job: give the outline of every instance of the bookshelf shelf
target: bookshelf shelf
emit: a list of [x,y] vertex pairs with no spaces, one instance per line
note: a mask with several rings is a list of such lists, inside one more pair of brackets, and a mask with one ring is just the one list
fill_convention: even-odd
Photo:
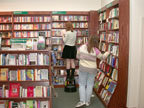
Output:
[[36,29],[33,29],[29,30],[14,30],[17,31],[50,31],[50,29],[38,29],[34,30]]
[[50,24],[52,22],[14,22],[14,24]]
[[19,101],[32,100],[50,100],[50,97],[35,97],[29,98],[31,97],[27,98],[17,98],[13,97],[15,98],[0,98],[0,100],[12,100]]
[[1,81],[0,83],[42,83],[49,82],[49,80],[41,80],[37,81],[36,80],[32,81]]
[[16,68],[23,69],[45,69],[49,68],[49,65],[30,65],[26,66],[26,65],[21,66],[9,65],[10,66],[6,65],[8,66],[0,66],[0,68],[13,68],[18,69]]

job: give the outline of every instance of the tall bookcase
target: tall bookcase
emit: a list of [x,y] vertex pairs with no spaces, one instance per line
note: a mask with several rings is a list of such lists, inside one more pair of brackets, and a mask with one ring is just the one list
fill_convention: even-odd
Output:
[[128,72],[128,61],[129,41],[129,0],[126,1],[122,0],[116,0],[103,7],[102,9],[98,10],[98,15],[96,20],[97,20],[96,24],[98,24],[99,28],[100,29],[94,28],[97,32],[98,29],[98,34],[100,38],[100,43],[99,47],[101,51],[101,52],[110,51],[111,53],[109,57],[104,61],[99,61],[98,65],[99,69],[98,73],[96,77],[95,87],[94,90],[104,105],[108,108],[126,108],[127,92]]
[[12,14],[14,13],[10,12],[2,12],[4,13],[0,13],[0,17],[1,15],[0,20],[0,31],[1,35],[0,33],[1,37],[1,47],[10,47],[10,39],[12,35],[12,22],[13,24],[12,18]]
[[[0,99],[2,103],[9,106],[10,108],[15,106],[21,105],[20,107],[29,105],[29,107],[34,107],[35,104],[38,108],[42,108],[45,104],[48,108],[52,108],[52,103],[51,86],[52,82],[51,75],[51,52],[49,48],[49,44],[46,44],[46,48],[45,46],[43,50],[42,49],[38,50],[37,47],[37,43],[36,46],[32,40],[29,47],[29,45],[27,45],[27,41],[35,39],[38,40],[39,34],[40,31],[44,32],[45,36],[45,40],[49,39],[49,38],[51,34],[51,12],[1,12],[0,15],[0,31],[3,37],[2,36],[2,41],[7,39],[8,42],[9,40],[9,46],[3,45],[2,44],[2,49],[0,52],[0,93],[1,91]],[[15,44],[11,45],[10,46],[10,42]],[[18,46],[18,49],[14,46]],[[22,46],[23,47],[19,47],[18,45]],[[21,44],[16,44],[16,43],[20,43]],[[10,32],[10,37],[9,35]]]
[[[62,33],[64,29],[65,31],[65,24],[67,21],[71,21],[73,25],[74,29],[77,33],[77,39],[76,46],[78,47],[83,43],[81,42],[85,43],[87,40],[87,39],[89,32],[89,13],[87,12],[78,12],[80,11],[75,12],[61,11],[63,12],[56,11],[58,12],[54,11],[56,12],[52,12],[52,33],[51,40],[52,50],[53,68],[53,72],[54,76],[53,78],[55,87],[64,87],[66,76],[65,67],[65,63],[64,59],[61,58],[62,51],[64,46],[62,39]],[[78,66],[78,60],[76,60],[76,69]],[[76,80],[77,82],[77,76],[78,74],[75,75]]]

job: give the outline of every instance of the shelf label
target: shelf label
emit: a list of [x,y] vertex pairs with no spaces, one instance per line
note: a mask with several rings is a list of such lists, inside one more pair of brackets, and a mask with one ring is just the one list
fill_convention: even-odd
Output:
[[27,43],[25,42],[29,39],[26,38],[22,38],[24,39],[10,39],[10,43]]
[[52,14],[66,14],[66,11],[53,11]]
[[108,3],[110,4],[106,5],[107,8],[110,8],[112,5],[112,3]]
[[28,14],[28,12],[26,11],[15,11],[12,13],[17,14]]

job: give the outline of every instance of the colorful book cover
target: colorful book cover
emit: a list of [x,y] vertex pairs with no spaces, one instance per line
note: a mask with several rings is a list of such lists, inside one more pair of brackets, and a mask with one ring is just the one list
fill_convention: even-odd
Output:
[[42,50],[45,49],[45,32],[39,32],[38,42],[37,47],[38,50]]
[[26,72],[26,80],[33,80],[34,78],[33,79],[34,73],[35,72],[31,69],[28,69]]
[[8,80],[8,68],[4,68],[0,69],[0,81],[4,81]]
[[20,89],[20,84],[18,83],[10,83],[9,88],[9,97],[19,97]]
[[33,108],[33,100],[28,100],[26,101],[26,105],[27,107],[25,108]]
[[34,87],[28,87],[27,90],[27,96],[30,97],[34,97]]

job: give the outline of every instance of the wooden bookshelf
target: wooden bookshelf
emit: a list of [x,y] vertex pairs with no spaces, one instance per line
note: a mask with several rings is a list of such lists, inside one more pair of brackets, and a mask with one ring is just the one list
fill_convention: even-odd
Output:
[[[115,0],[102,8],[95,13],[96,15],[98,11],[98,15],[96,18],[97,21],[94,23],[98,24],[96,23],[100,24],[97,26],[102,29],[98,29],[94,28],[92,29],[98,31],[98,36],[103,37],[103,39],[101,38],[101,42],[107,46],[101,48],[107,48],[102,50],[104,50],[104,52],[108,50],[108,46],[111,44],[119,47],[119,54],[117,55],[109,54],[112,56],[113,56],[118,59],[118,66],[117,68],[109,65],[110,64],[106,62],[108,61],[106,60],[103,65],[102,63],[101,66],[103,68],[100,72],[104,74],[104,77],[103,75],[99,73],[100,76],[96,76],[96,88],[94,88],[94,90],[96,94],[105,106],[107,108],[126,108],[127,93],[128,77],[128,61],[129,43],[129,0],[126,1],[122,0]],[[110,91],[106,88],[106,87],[108,83],[108,80],[105,86],[102,83],[106,81],[105,77],[109,78],[107,79],[112,79],[115,83],[116,81],[116,88],[115,88],[113,93],[111,93],[111,97],[109,97],[109,102],[106,102],[107,94],[105,93]],[[118,76],[117,80],[113,80],[111,75],[113,74],[107,75],[107,70],[108,66],[109,66],[113,69],[116,69],[118,72]],[[115,32],[119,32],[119,41],[117,42],[108,41],[108,34],[113,33]],[[111,9],[119,8],[119,16],[117,16],[109,17]],[[119,22],[119,28],[108,28],[110,27],[108,24],[115,20],[118,20]],[[103,14],[103,19],[102,17],[100,21],[99,19],[99,16]],[[104,13],[105,14],[107,15],[104,16]],[[105,90],[106,92],[102,91]],[[102,79],[97,79],[100,78]],[[96,32],[95,34],[97,34]],[[101,35],[102,34],[104,35]],[[99,64],[98,65],[99,67]]]
[[[0,100],[12,101],[16,101],[17,102],[30,100],[43,101],[48,101],[48,104],[49,108],[52,108],[52,99],[51,86],[52,82],[51,75],[51,51],[46,49],[44,50],[33,50],[35,49],[27,50],[12,50],[11,47],[10,40],[13,39],[25,39],[25,38],[29,39],[34,38],[38,38],[38,34],[41,30],[42,31],[46,32],[46,38],[50,37],[51,33],[51,12],[40,12],[34,11],[36,12],[29,11],[24,14],[20,13],[10,12],[0,12],[0,27],[0,33],[2,33],[2,41],[9,41],[9,44],[2,44],[1,48],[8,47],[10,48],[3,50],[0,51],[0,55],[13,55],[17,55],[19,58],[19,55],[28,55],[34,53],[39,54],[43,54],[48,56],[49,58],[49,64],[44,64],[38,65],[40,64],[30,65],[18,65],[18,63],[13,65],[5,64],[6,63],[3,64],[2,56],[1,57],[1,62],[0,69],[8,69],[8,74],[12,70],[26,70],[24,71],[30,70],[34,70],[32,71],[44,69],[48,70],[48,80],[23,80],[11,81],[7,79],[6,81],[0,80],[0,87],[4,87],[2,86],[5,85],[8,87],[10,86],[8,85],[12,83],[16,84],[20,84],[20,86],[21,86],[26,89],[26,88],[31,86],[35,87],[38,86],[49,87],[49,91],[48,92],[49,96],[45,97],[30,97],[32,98],[24,97],[5,97],[5,96],[0,98]],[[7,34],[6,33],[10,33],[7,37]],[[29,35],[30,33],[31,37],[27,35]],[[10,24],[10,28],[9,26]]]
[[[64,30],[65,28],[65,24],[67,21],[71,21],[73,24],[74,29],[77,33],[77,42],[76,46],[79,47],[81,45],[80,40],[84,40],[86,43],[87,39],[87,38],[89,34],[89,12],[75,11],[68,11],[60,13],[62,12],[59,11],[55,11],[57,12],[52,12],[52,36],[51,38],[52,42],[51,42],[53,54],[54,52],[56,56],[60,56],[57,58],[56,59],[57,63],[52,62],[54,63],[53,65],[53,69],[54,73],[56,70],[56,72],[61,70],[65,70],[66,69],[65,64],[65,63],[64,59],[61,59],[61,56],[64,45],[63,41],[62,41],[62,37],[61,30]],[[64,87],[64,83],[66,82],[63,82],[63,84],[56,84],[55,87]],[[58,50],[54,51],[55,47],[57,47]],[[57,40],[59,39],[61,39],[58,43]],[[64,80],[62,81],[65,81],[65,79],[63,76]],[[58,64],[61,63],[63,64]],[[78,67],[77,65],[76,68]]]

